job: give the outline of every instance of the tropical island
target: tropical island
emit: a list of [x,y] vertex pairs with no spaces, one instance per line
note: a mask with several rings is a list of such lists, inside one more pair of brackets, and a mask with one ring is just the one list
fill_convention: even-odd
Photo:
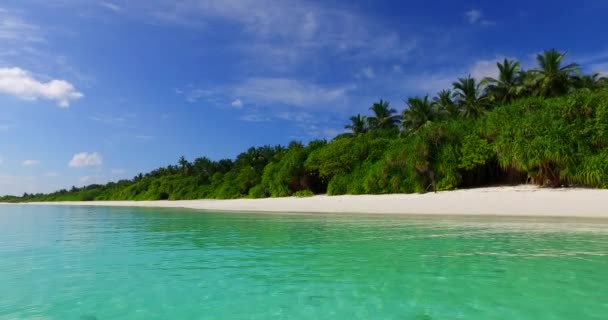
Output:
[[506,59],[496,64],[500,75],[496,78],[475,79],[470,76],[457,79],[452,88],[438,92],[436,96],[412,97],[406,100],[406,108],[400,112],[383,99],[370,106],[368,115],[356,114],[345,127],[349,131],[329,141],[317,140],[307,143],[293,142],[286,146],[266,146],[251,148],[232,159],[214,161],[202,156],[191,162],[181,156],[177,164],[159,168],[131,179],[60,190],[49,194],[30,194],[0,197],[1,202],[146,200],[227,199],[326,195],[340,195],[420,193],[499,185],[531,184],[553,188],[572,186],[595,188],[608,188],[608,79],[597,74],[584,74],[577,63],[565,64],[566,54],[551,48],[536,56],[537,67],[525,71],[518,61]]

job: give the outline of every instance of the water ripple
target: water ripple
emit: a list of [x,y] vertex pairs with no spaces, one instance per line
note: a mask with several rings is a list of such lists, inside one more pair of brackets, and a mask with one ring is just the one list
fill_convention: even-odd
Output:
[[423,217],[323,215],[277,215],[200,213],[184,210],[121,208],[79,208],[11,206],[0,208],[0,319],[378,319],[605,319],[608,309],[608,222],[601,220]]

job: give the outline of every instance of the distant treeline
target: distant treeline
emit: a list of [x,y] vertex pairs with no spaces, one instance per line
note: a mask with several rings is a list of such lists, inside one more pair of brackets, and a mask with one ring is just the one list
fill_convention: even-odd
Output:
[[499,78],[474,79],[469,76],[455,80],[452,90],[444,90],[433,96],[408,98],[406,109],[399,113],[383,100],[371,105],[369,116],[355,115],[345,128],[349,130],[330,141],[318,140],[306,144],[293,142],[287,146],[251,148],[232,160],[213,161],[204,157],[190,162],[182,157],[177,163],[127,180],[58,191],[50,194],[25,194],[21,197],[3,196],[0,201],[126,200],[146,200],[215,198],[219,199],[300,196],[325,193],[332,195],[353,194],[415,193],[499,184],[530,183],[552,187],[576,185],[600,188],[608,188],[608,80],[596,74],[582,74],[577,64],[563,64],[564,54],[552,49],[537,56],[538,68],[523,71],[518,62],[506,59],[498,64]]

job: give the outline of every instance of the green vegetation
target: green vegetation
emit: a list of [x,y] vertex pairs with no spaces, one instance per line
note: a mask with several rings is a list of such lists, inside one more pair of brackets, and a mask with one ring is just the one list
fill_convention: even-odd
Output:
[[213,161],[204,157],[190,162],[182,157],[177,163],[127,180],[44,194],[2,197],[1,201],[128,200],[168,200],[207,198],[224,199],[246,197],[250,198],[296,196],[302,197],[320,193],[337,194],[374,194],[426,192],[496,184],[531,183],[551,187],[576,185],[608,189],[608,80],[597,75],[582,75],[577,64],[562,65],[565,54],[549,50],[537,56],[538,68],[524,71],[517,61],[505,60],[497,64],[499,71],[498,78],[475,79],[468,76],[454,82],[452,90],[443,90],[434,97],[413,97],[406,100],[407,108],[400,113],[382,100],[370,106],[370,116],[357,115],[350,118],[351,123],[345,126],[350,132],[340,135],[329,142],[317,140],[305,145],[293,141],[288,147],[270,146],[249,149],[232,160]]

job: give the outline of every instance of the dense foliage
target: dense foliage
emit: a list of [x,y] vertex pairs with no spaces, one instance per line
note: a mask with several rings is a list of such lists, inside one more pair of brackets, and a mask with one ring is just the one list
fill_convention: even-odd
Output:
[[351,132],[340,135],[331,141],[313,141],[306,145],[293,141],[288,147],[262,147],[249,149],[232,160],[213,161],[204,157],[190,162],[182,157],[177,164],[155,170],[128,180],[57,191],[53,193],[0,198],[4,201],[116,200],[147,200],[217,198],[308,196],[315,194],[412,193],[496,184],[529,183],[553,187],[572,185],[608,188],[608,80],[595,75],[583,75],[576,64],[562,65],[565,54],[550,49],[537,57],[538,69],[523,71],[517,61],[505,60],[498,64],[499,78],[474,79],[469,76],[454,81],[452,90],[443,90],[435,97],[414,97],[406,100],[407,108],[400,113],[382,100],[370,106],[370,116],[354,115],[346,128]]

